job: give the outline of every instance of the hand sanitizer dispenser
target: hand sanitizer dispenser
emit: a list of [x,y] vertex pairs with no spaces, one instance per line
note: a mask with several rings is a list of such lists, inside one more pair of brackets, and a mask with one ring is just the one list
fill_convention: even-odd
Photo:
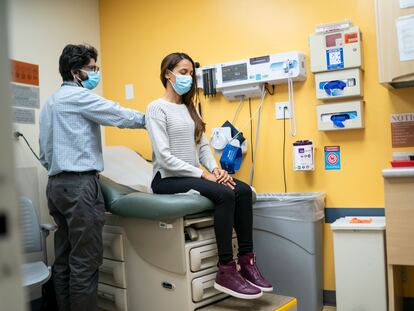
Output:
[[293,167],[294,171],[314,171],[314,149],[313,142],[309,140],[300,140],[293,143]]

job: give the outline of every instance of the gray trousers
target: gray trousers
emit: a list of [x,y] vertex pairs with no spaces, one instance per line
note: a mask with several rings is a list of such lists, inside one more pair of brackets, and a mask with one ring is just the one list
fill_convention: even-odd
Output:
[[104,202],[97,175],[79,175],[67,173],[49,178],[46,192],[47,196],[50,215],[54,218],[58,228],[54,235],[55,251],[55,261],[53,267],[53,279],[59,311],[97,311],[97,305],[98,268],[102,263],[103,248],[102,239],[102,234],[105,217]]

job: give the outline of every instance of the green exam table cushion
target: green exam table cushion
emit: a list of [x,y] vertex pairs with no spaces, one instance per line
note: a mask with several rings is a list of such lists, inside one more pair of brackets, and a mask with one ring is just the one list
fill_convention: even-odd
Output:
[[207,210],[211,210],[215,207],[210,200],[200,195],[194,194],[154,194],[139,192],[131,188],[119,184],[101,175],[99,180],[101,185],[102,192],[104,197],[106,210],[115,215],[126,217],[147,219],[152,220],[174,219],[189,215],[203,212]]

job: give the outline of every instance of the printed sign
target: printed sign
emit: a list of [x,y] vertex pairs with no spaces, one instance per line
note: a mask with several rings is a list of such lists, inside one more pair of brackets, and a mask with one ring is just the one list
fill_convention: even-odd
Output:
[[414,113],[404,113],[400,114],[392,114],[391,117],[392,146],[393,148],[408,147],[414,147]]
[[11,86],[13,105],[18,107],[33,108],[40,108],[40,102],[39,87],[32,86],[12,83]]
[[396,23],[398,43],[400,59],[400,61],[409,61],[414,60],[414,14],[403,16],[397,18]]
[[325,165],[325,169],[328,170],[339,170],[340,168],[340,147],[338,146],[325,146],[324,149]]
[[[40,108],[39,83],[39,66],[37,65],[14,60],[10,60],[11,68],[11,87],[13,103],[13,106],[29,108]],[[22,115],[28,116],[29,115],[27,111],[15,110],[15,115],[24,116]],[[20,119],[18,116],[16,120],[17,123]],[[32,123],[31,122],[22,122],[25,123]]]
[[356,43],[358,42],[358,33],[356,32],[352,33],[346,33],[345,36],[345,44]]
[[12,75],[11,80],[13,82],[25,84],[30,84],[35,86],[39,86],[39,66],[34,64],[27,63],[14,60],[10,60],[11,62]]
[[13,107],[14,118],[14,122],[16,123],[25,124],[35,124],[35,110],[33,109],[29,109],[17,108]]
[[330,49],[326,51],[327,65],[327,69],[330,70],[343,69],[344,67],[343,48],[336,48],[334,49]]

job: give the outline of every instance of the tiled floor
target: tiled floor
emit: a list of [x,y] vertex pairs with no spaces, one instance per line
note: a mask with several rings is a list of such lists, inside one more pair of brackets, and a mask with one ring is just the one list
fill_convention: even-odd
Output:
[[334,311],[337,309],[335,307],[325,306],[323,309],[323,311]]

